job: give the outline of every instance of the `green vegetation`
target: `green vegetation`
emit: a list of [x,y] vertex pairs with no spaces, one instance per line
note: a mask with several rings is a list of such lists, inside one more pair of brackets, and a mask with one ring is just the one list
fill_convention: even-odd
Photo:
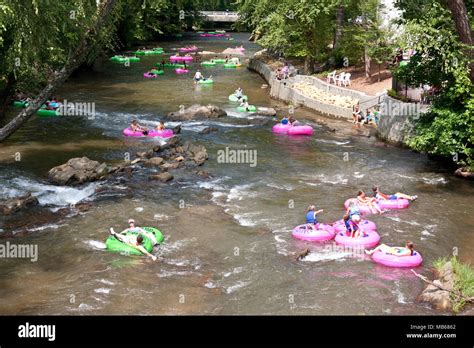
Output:
[[[472,53],[461,40],[451,13],[441,2],[424,0],[417,2],[418,9],[413,8],[413,4],[407,1],[400,1],[399,6],[404,12],[402,20],[405,30],[399,41],[400,47],[406,49],[410,48],[416,51],[407,65],[400,67],[395,71],[395,75],[408,85],[417,86],[426,84],[434,87],[439,91],[432,99],[432,106],[429,111],[420,117],[416,126],[417,135],[408,143],[412,148],[432,154],[451,158],[460,165],[466,167],[472,171],[474,164],[474,85],[469,67],[470,61],[469,57]],[[469,18],[472,27],[474,22],[471,11]]]
[[[449,259],[445,257],[438,259],[433,262],[433,265],[437,271],[439,273],[444,266],[448,261],[452,264],[454,275],[454,293],[451,293],[450,299],[453,307],[453,312],[458,312],[467,304],[466,299],[474,297],[474,270],[471,265],[462,263],[454,256]],[[461,296],[456,295],[456,293],[460,294]]]
[[[174,35],[189,29],[203,21],[199,14],[200,10],[227,8],[231,2],[227,0],[106,0],[99,2],[87,0],[73,0],[55,1],[45,0],[31,1],[4,0],[0,5],[0,123],[5,123],[5,112],[12,101],[13,95],[19,91],[34,98],[38,96],[38,107],[51,96],[76,68],[82,65],[89,65],[106,52],[126,48],[143,41],[154,40],[167,35]],[[0,130],[0,142],[7,138],[36,112],[36,103],[29,108],[23,110],[9,123]]]

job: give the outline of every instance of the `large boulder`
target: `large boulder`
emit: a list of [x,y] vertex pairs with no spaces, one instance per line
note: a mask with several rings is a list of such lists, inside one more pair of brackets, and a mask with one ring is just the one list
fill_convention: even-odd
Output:
[[36,197],[32,196],[31,192],[30,192],[22,196],[7,199],[0,202],[0,210],[3,214],[7,215],[13,213],[17,211],[25,208],[29,206],[33,206],[38,204],[38,201]]
[[113,171],[113,168],[104,163],[100,163],[97,161],[93,161],[86,157],[80,158],[72,158],[66,163],[51,169],[48,173],[49,180],[54,183],[62,185],[74,185],[97,180],[102,178]]
[[197,119],[203,119],[218,118],[223,117],[228,115],[223,109],[213,105],[209,105],[205,106],[203,105],[195,104],[186,109],[175,112],[168,113],[168,118],[174,121],[185,121]]
[[454,286],[454,275],[452,266],[451,262],[447,262],[441,269],[438,274],[439,278],[433,281],[433,285],[431,284],[426,287],[419,297],[420,301],[429,303],[439,310],[447,311],[452,310],[452,304],[450,300],[450,292],[447,290],[452,290]]
[[256,113],[260,115],[267,116],[272,116],[270,117],[276,116],[277,113],[275,109],[274,108],[264,107],[257,107],[257,109]]

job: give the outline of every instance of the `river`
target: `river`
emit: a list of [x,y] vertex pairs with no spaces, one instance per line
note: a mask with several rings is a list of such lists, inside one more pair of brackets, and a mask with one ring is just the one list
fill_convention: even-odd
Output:
[[[56,96],[63,100],[95,103],[96,117],[34,118],[0,147],[0,199],[31,190],[39,198],[40,206],[0,219],[2,242],[38,245],[39,257],[36,263],[23,259],[0,259],[0,314],[9,314],[336,314],[435,314],[434,310],[415,301],[424,284],[408,270],[387,268],[349,255],[332,244],[314,244],[295,240],[290,235],[292,227],[303,222],[306,207],[312,203],[325,210],[320,215],[321,222],[330,222],[342,218],[344,201],[362,188],[368,192],[375,183],[387,192],[400,191],[419,195],[418,200],[407,209],[369,217],[376,223],[383,242],[397,246],[411,239],[424,257],[424,265],[418,272],[426,273],[435,259],[450,255],[456,247],[462,261],[474,262],[472,202],[474,187],[471,183],[454,177],[424,155],[400,148],[383,145],[373,137],[360,136],[355,132],[332,132],[310,120],[323,116],[298,109],[296,116],[316,127],[314,137],[292,138],[272,134],[269,126],[255,124],[255,116],[237,113],[226,97],[240,85],[256,106],[285,107],[270,98],[261,77],[245,69],[203,68],[205,75],[213,74],[215,86],[194,86],[189,75],[175,75],[171,69],[157,79],[143,79],[142,74],[156,63],[159,56],[147,56],[129,68],[108,62],[96,72],[83,72],[66,83]],[[115,190],[96,192],[100,182],[73,188],[58,187],[47,183],[47,171],[72,157],[85,156],[95,160],[113,162],[122,160],[125,156],[151,147],[157,140],[125,139],[120,132],[133,118],[152,126],[160,117],[194,103],[213,103],[228,110],[229,117],[217,120],[185,122],[181,136],[205,145],[210,157],[203,168],[213,174],[210,180],[185,172],[176,173],[174,181],[166,184],[147,181],[150,169],[138,169],[132,178],[122,177],[109,184]],[[166,236],[159,262],[107,252],[104,248],[109,226],[121,231],[129,217],[134,217],[141,226],[158,226]],[[243,44],[248,57],[261,48],[248,42],[246,34],[233,34],[235,41],[186,35],[181,41],[152,43],[164,47],[166,52],[183,45],[196,44],[202,50],[217,51]],[[257,165],[219,163],[217,153],[224,148],[257,150]],[[304,261],[296,263],[294,254],[308,247],[313,251]],[[62,209],[78,202],[91,202],[89,210]],[[198,132],[208,125],[219,130],[203,136]],[[327,121],[342,127],[352,127],[347,121]],[[14,161],[15,154],[20,154],[21,160]]]

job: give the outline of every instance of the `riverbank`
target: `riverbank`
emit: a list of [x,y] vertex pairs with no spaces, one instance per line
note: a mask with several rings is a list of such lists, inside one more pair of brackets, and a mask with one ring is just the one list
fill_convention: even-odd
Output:
[[441,258],[434,261],[435,275],[436,279],[432,281],[421,275],[414,273],[428,285],[419,296],[420,301],[429,303],[439,310],[447,311],[451,311],[455,313],[466,312],[472,311],[474,300],[474,270],[469,264],[463,263],[454,256],[449,259],[445,258]]
[[[303,107],[321,114],[330,119],[340,119],[352,122],[352,110],[355,105],[359,105],[362,112],[372,108],[379,110],[381,115],[377,127],[365,126],[356,129],[369,137],[373,135],[388,144],[411,149],[410,142],[416,132],[416,120],[420,115],[428,110],[428,106],[417,103],[406,103],[390,97],[384,92],[373,97],[356,90],[339,87],[328,83],[315,76],[298,75],[293,68],[293,74],[290,67],[290,76],[285,80],[277,80],[275,71],[283,66],[283,62],[275,59],[268,55],[264,49],[256,53],[249,61],[248,69],[257,73],[264,78],[270,89],[269,93],[271,98],[277,99],[296,107]],[[465,179],[474,179],[474,173],[466,168],[453,168],[453,175]],[[354,133],[347,124],[337,129],[348,134]],[[332,121],[321,122],[319,117],[311,117],[315,121],[327,125],[336,123]]]

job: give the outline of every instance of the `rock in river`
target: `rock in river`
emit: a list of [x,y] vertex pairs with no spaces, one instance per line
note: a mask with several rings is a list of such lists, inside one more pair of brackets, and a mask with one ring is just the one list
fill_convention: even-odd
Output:
[[223,117],[228,115],[223,109],[213,105],[209,105],[205,106],[203,105],[195,104],[186,109],[181,110],[176,112],[172,112],[168,114],[168,118],[174,121],[184,121],[197,119],[201,119],[218,118]]
[[163,182],[167,182],[173,179],[173,175],[172,175],[168,172],[163,172],[158,174],[152,175],[150,175],[149,178],[151,180],[155,180]]
[[0,202],[0,210],[3,214],[7,215],[27,207],[30,206],[37,205],[38,201],[36,197],[32,196],[31,191],[25,195],[18,197],[11,198],[1,201]]
[[80,158],[72,158],[66,163],[51,169],[48,173],[49,180],[54,183],[62,185],[73,185],[98,180],[102,178],[113,171],[113,169],[105,163],[100,163],[97,161],[93,161],[86,157]]

